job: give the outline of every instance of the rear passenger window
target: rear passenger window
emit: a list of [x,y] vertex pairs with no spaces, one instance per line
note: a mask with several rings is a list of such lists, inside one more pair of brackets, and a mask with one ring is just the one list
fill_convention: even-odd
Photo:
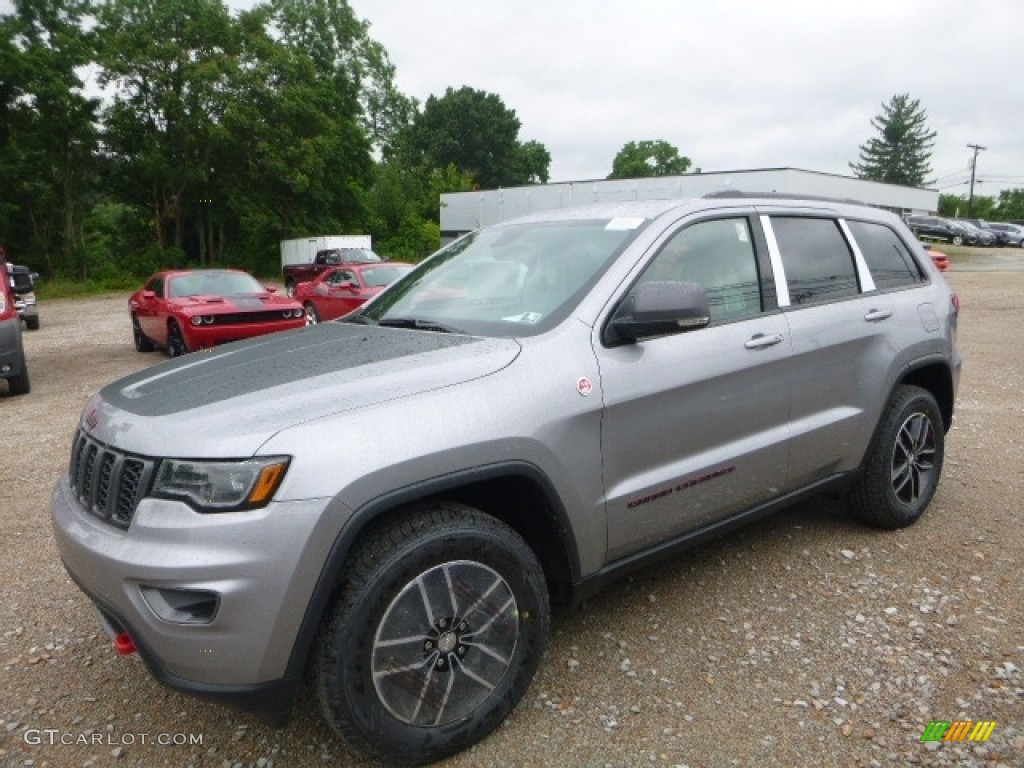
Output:
[[780,252],[790,296],[791,303],[801,305],[829,301],[857,295],[859,290],[852,253],[836,221],[832,219],[776,217],[772,215],[771,224]]
[[894,231],[883,225],[865,222],[847,221],[848,226],[861,252],[874,280],[876,287],[881,290],[913,285],[922,282],[921,273],[909,249]]
[[748,221],[745,217],[697,222],[678,232],[665,245],[641,277],[639,282],[660,281],[680,281],[697,283],[706,290],[711,313],[711,324],[715,325],[755,315],[762,311],[760,287],[756,258]]

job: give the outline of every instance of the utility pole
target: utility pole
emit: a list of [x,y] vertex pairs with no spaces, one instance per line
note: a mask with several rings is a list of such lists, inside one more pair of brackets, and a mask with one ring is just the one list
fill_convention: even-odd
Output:
[[978,153],[988,148],[978,145],[968,144],[967,147],[973,149],[973,156],[971,164],[971,168],[970,191],[968,205],[968,218],[973,218],[973,204],[975,180],[977,159]]

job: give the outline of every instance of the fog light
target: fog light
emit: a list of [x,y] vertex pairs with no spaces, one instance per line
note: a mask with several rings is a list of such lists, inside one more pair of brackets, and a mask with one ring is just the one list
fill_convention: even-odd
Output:
[[170,623],[185,624],[207,624],[213,621],[219,608],[219,593],[206,590],[159,588],[142,586],[141,590],[144,600],[151,610],[161,619]]

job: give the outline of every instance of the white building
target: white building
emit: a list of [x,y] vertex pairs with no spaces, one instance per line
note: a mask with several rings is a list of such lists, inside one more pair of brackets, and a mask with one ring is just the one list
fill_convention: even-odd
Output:
[[838,175],[788,168],[703,173],[625,180],[593,180],[528,186],[494,190],[442,194],[440,220],[442,243],[446,243],[467,232],[534,211],[568,207],[596,202],[616,202],[636,200],[690,198],[722,191],[752,193],[767,192],[851,200],[889,209],[901,214],[935,212],[938,207],[939,191],[880,183]]

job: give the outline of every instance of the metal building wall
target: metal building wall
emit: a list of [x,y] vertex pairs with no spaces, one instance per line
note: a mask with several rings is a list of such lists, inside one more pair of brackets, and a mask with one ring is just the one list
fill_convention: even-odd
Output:
[[885,184],[848,177],[788,168],[706,173],[642,179],[581,181],[472,192],[441,194],[440,228],[445,242],[463,233],[539,210],[564,208],[596,202],[618,202],[635,200],[698,197],[715,191],[773,192],[854,200],[902,212],[928,212],[937,210],[939,191]]

